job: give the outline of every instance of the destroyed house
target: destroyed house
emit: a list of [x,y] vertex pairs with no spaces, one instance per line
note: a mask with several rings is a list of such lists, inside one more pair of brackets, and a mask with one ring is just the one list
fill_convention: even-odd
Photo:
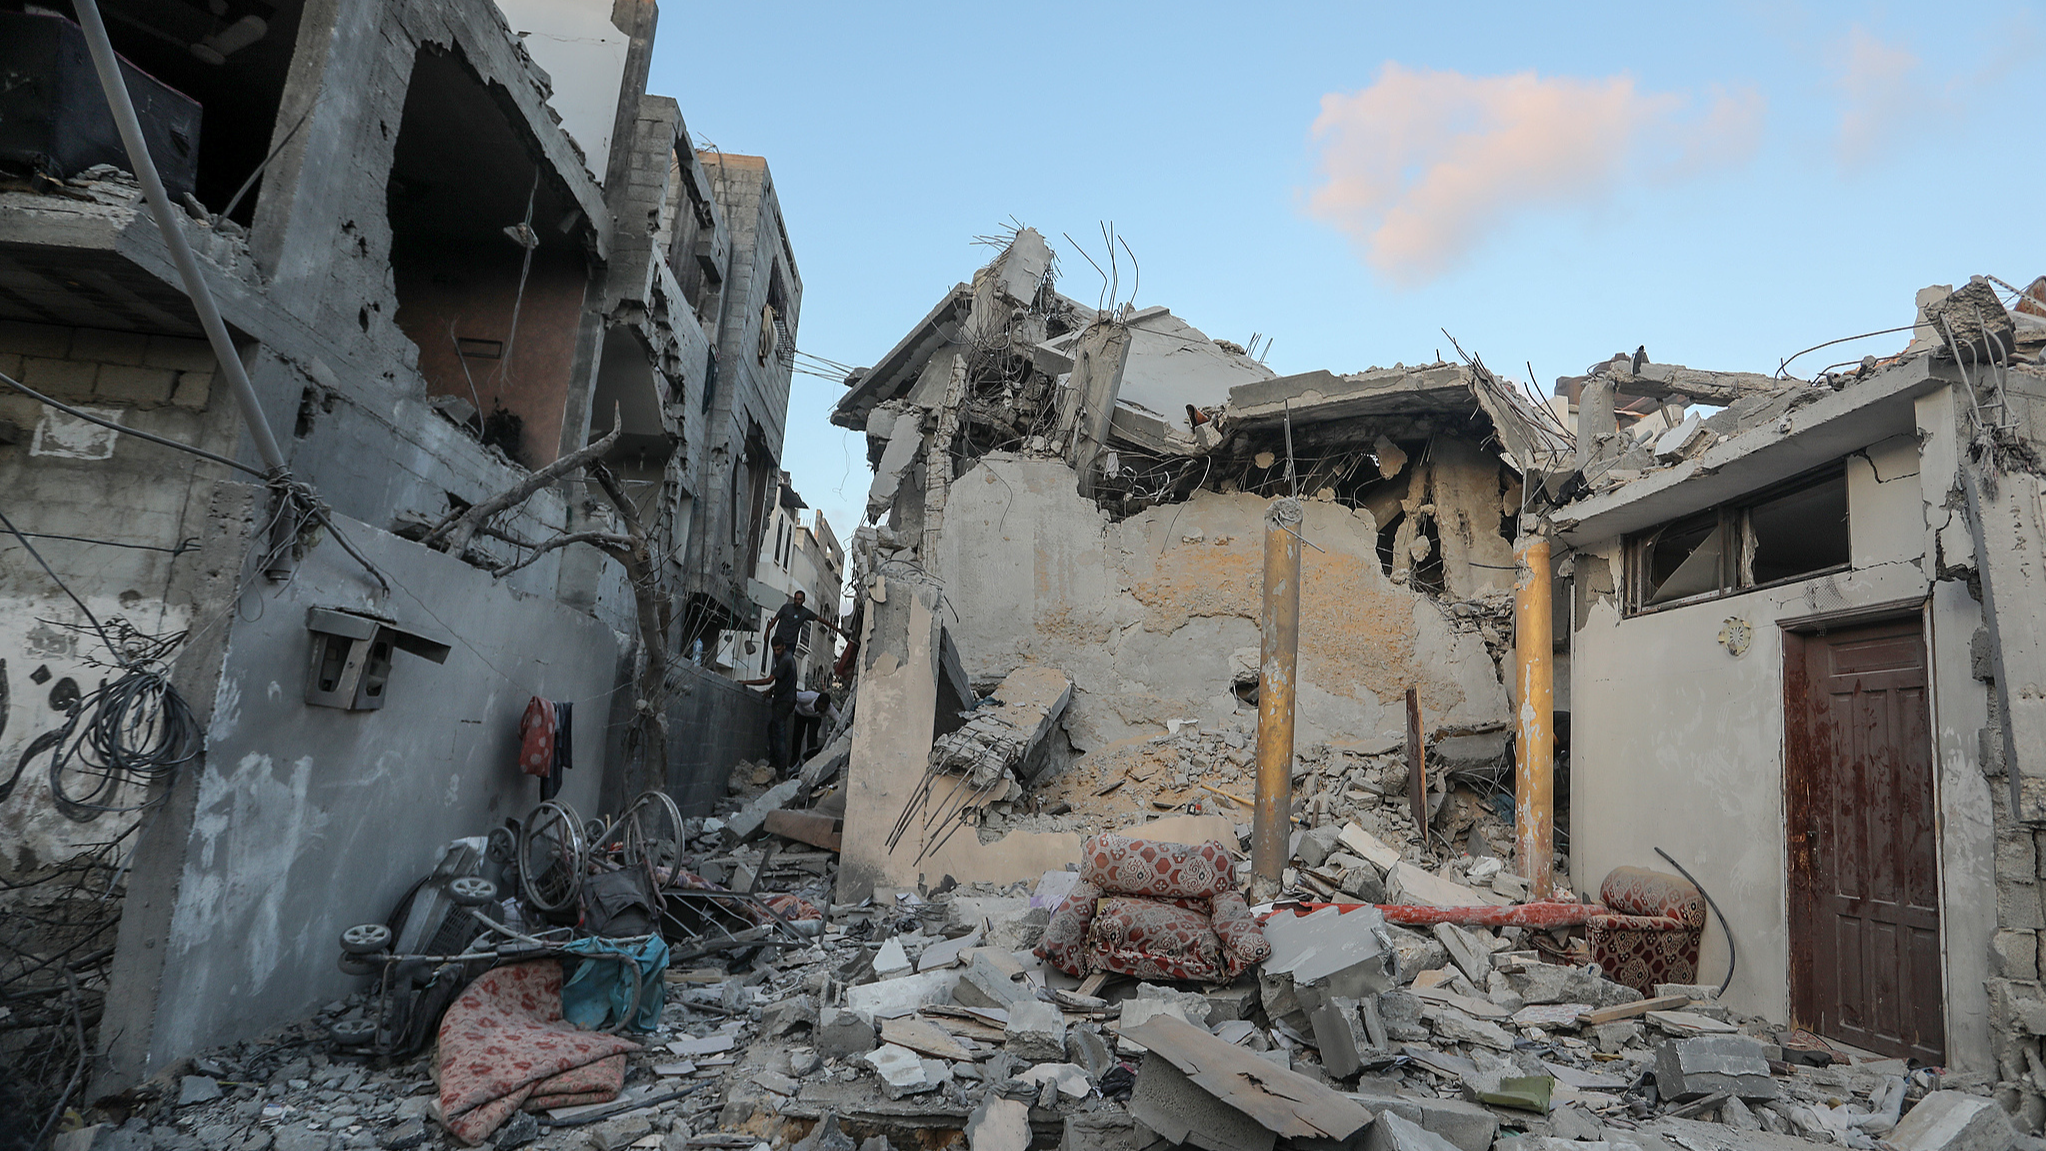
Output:
[[[872,368],[853,374],[833,421],[865,432],[876,479],[852,550],[866,632],[849,749],[843,899],[877,882],[1015,880],[1071,856],[1085,830],[1137,822],[1158,812],[1115,781],[1157,775],[1184,803],[1248,789],[1246,739],[1255,728],[1264,514],[1274,497],[1300,494],[1299,538],[1314,548],[1301,585],[1297,741],[1325,766],[1302,781],[1301,802],[1326,815],[1377,798],[1378,773],[1403,760],[1410,688],[1438,760],[1436,805],[1462,775],[1494,790],[1507,772],[1511,714],[1500,662],[1510,650],[1513,553],[1524,469],[1568,457],[1568,433],[1480,365],[1447,364],[1278,377],[1238,345],[1210,339],[1162,307],[1089,309],[1056,290],[1048,246],[1025,228],[969,283],[956,287]],[[962,710],[995,685],[1047,668],[1071,683],[1034,685],[1027,694],[1052,715],[983,756],[1004,766],[1006,792],[985,771],[951,774],[966,758]],[[978,833],[955,833],[946,817],[921,836],[885,835],[929,796],[926,771],[962,781],[932,804],[977,819]]]
[[2035,1063],[2039,986],[2039,740],[2033,698],[2042,673],[2039,419],[2046,383],[2033,360],[2046,335],[2046,310],[2035,291],[2008,313],[1985,280],[1925,295],[1912,350],[1804,381],[1626,363],[1606,364],[1589,403],[1711,404],[1647,437],[1592,435],[1581,442],[1589,491],[1550,512],[1573,593],[1568,606],[1570,768],[1572,872],[1588,878],[1625,864],[1655,866],[1658,850],[1689,869],[1722,910],[1739,963],[1718,929],[1706,932],[1702,971],[1733,974],[1726,1002],[1877,1053],[1980,1072]]
[[[768,166],[757,157],[697,153],[674,101],[644,92],[657,12],[651,0],[589,5],[517,0],[238,4],[103,2],[108,33],[176,209],[164,220],[145,202],[68,5],[0,4],[0,50],[16,83],[0,99],[0,408],[0,763],[0,871],[10,947],[73,956],[98,1050],[94,1091],[119,1090],[186,1053],[258,1032],[357,986],[332,963],[338,930],[384,917],[454,840],[480,836],[533,806],[544,787],[592,813],[656,785],[705,811],[731,763],[763,750],[764,708],[755,696],[674,654],[756,611],[747,590],[775,489],[801,288]],[[108,705],[105,683],[169,685],[187,708],[162,759],[114,772],[60,754],[67,725]],[[215,358],[160,227],[183,234],[252,388],[254,418]],[[551,780],[520,771],[520,717],[533,697],[573,705],[574,741]],[[0,1060],[63,1081],[70,1072],[70,1015],[9,1030]]]

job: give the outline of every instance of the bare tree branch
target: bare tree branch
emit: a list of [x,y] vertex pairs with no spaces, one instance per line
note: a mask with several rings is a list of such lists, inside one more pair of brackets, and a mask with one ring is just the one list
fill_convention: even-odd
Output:
[[533,550],[522,558],[495,569],[492,576],[501,578],[531,564],[550,551],[578,543],[588,543],[623,563],[633,544],[633,540],[629,537],[602,531],[587,531],[562,534],[532,545]]
[[614,404],[614,427],[604,437],[535,471],[510,488],[472,506],[456,516],[445,519],[421,539],[427,546],[460,555],[485,521],[499,512],[523,502],[535,492],[554,483],[563,476],[600,460],[618,440],[622,432],[622,421],[618,408]]
[[614,473],[598,461],[587,467],[617,511],[631,546],[612,555],[625,567],[635,595],[641,650],[636,687],[635,714],[627,733],[627,781],[633,791],[659,787],[666,781],[667,624],[666,598],[661,592],[657,570],[637,508]]

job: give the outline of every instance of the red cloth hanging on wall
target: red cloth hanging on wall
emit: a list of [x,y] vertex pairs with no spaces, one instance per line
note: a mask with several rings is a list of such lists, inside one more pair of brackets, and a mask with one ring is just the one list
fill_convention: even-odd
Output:
[[557,724],[554,703],[536,696],[531,698],[519,724],[520,751],[519,756],[520,769],[526,774],[541,777],[549,776],[554,765]]

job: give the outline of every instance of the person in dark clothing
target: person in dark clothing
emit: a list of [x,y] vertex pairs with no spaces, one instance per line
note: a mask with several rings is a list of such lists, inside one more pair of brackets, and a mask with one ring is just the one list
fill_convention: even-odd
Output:
[[827,722],[835,727],[839,716],[828,693],[810,690],[799,690],[796,694],[794,729],[795,762],[803,763],[822,748]]
[[773,639],[785,643],[792,653],[797,647],[805,626],[813,621],[844,638],[845,633],[834,624],[825,620],[805,605],[806,593],[800,589],[792,594],[791,599],[778,610],[763,629],[763,640],[768,639],[770,632]]
[[792,716],[795,712],[798,674],[791,644],[778,637],[772,641],[773,659],[770,674],[759,679],[741,681],[747,687],[767,686],[769,690],[765,693],[770,707],[769,748],[770,761],[777,773],[785,772],[790,766],[790,741]]

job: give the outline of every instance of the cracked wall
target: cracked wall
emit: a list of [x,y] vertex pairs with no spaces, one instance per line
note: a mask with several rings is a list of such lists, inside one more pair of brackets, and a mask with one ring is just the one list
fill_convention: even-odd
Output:
[[[1086,752],[1121,739],[1158,734],[1173,719],[1200,719],[1210,725],[1255,720],[1255,710],[1232,687],[1245,654],[1255,667],[1261,601],[1264,498],[1202,490],[1183,503],[1156,507],[1116,522],[1075,491],[1073,470],[1061,460],[1029,459],[998,453],[984,456],[951,484],[935,567],[945,580],[946,616],[972,678],[992,681],[1029,662],[1065,669],[1077,685],[1063,724],[1077,748]],[[1506,691],[1476,622],[1460,619],[1428,596],[1391,582],[1379,564],[1376,527],[1368,511],[1308,498],[1303,536],[1325,550],[1303,554],[1297,743],[1382,744],[1404,732],[1404,691],[1416,685],[1429,731],[1498,729],[1508,722]]]

